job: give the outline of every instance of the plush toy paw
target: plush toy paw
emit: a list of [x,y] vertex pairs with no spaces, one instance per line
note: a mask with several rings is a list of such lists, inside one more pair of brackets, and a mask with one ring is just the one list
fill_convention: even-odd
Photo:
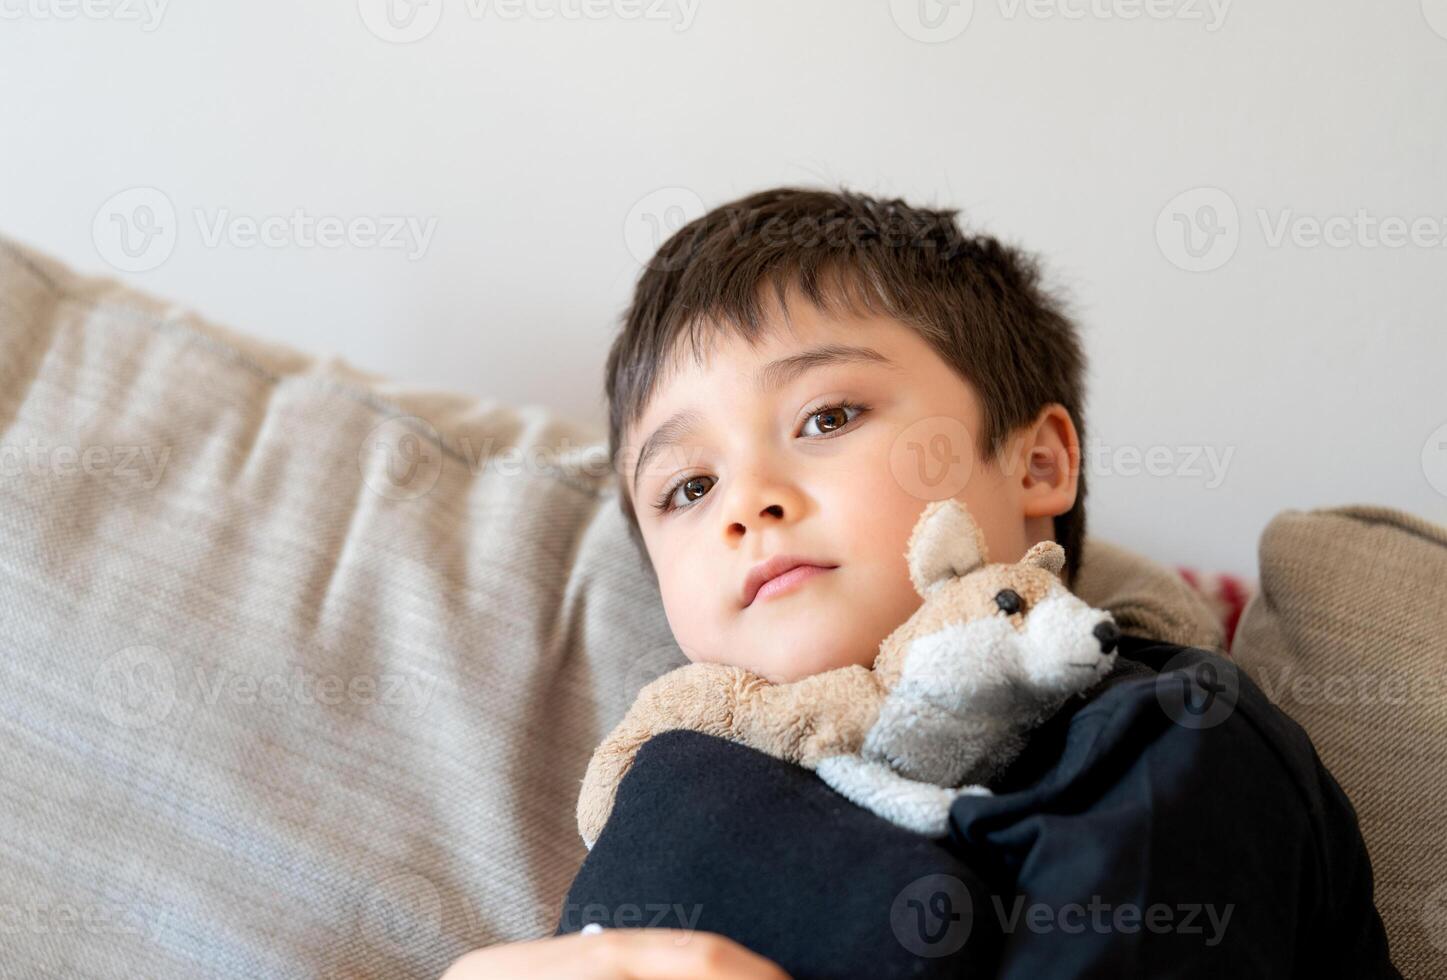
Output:
[[639,749],[650,738],[667,730],[686,729],[736,739],[735,718],[740,700],[750,697],[769,682],[743,668],[713,663],[693,663],[678,668],[650,682],[641,690],[628,712],[594,753],[585,773],[577,807],[577,820],[580,837],[590,852],[610,814],[619,784],[628,772]]
[[821,760],[815,769],[825,783],[854,803],[897,825],[932,838],[948,836],[950,808],[960,795],[992,796],[988,788],[981,786],[948,788],[905,778],[882,763],[868,760],[856,755],[838,755]]

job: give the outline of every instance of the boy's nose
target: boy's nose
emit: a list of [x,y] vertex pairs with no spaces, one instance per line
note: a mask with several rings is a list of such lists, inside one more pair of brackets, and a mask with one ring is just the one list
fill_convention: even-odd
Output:
[[1094,636],[1100,641],[1102,653],[1110,653],[1116,646],[1120,633],[1114,622],[1107,620],[1097,624],[1092,631]]

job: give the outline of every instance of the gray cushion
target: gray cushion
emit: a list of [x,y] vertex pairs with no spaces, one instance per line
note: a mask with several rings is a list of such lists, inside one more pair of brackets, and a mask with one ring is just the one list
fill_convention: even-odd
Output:
[[[550,934],[568,884],[586,853],[574,830],[574,802],[589,755],[647,680],[683,662],[612,496],[600,432],[556,419],[543,410],[407,389],[344,365],[255,341],[108,280],[85,278],[25,248],[0,241],[0,466],[0,751],[6,763],[0,813],[0,908],[5,966],[23,975],[191,977],[229,975],[430,976],[475,946]],[[1089,541],[1080,594],[1109,609],[1115,579],[1131,583],[1120,608],[1128,630],[1168,629],[1174,641],[1219,647],[1220,626],[1169,570],[1114,548],[1093,575]]]

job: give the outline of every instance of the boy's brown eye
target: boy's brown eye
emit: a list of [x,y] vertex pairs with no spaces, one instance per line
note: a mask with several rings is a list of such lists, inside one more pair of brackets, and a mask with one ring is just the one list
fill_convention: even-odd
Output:
[[695,500],[707,493],[711,484],[705,484],[712,478],[704,477],[697,477],[690,479],[683,484],[681,488],[686,499],[691,500]]
[[[824,407],[810,413],[804,421],[804,430],[801,435],[814,438],[840,431],[867,411],[867,407],[847,402],[842,402]],[[812,427],[815,431],[810,433]]]

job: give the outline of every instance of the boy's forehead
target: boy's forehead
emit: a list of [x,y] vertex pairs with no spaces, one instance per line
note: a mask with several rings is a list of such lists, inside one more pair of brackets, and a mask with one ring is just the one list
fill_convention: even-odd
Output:
[[870,361],[889,363],[878,341],[838,325],[814,324],[802,329],[787,325],[772,324],[752,340],[736,332],[718,332],[697,346],[680,340],[675,351],[661,361],[653,391],[640,412],[636,432],[641,436],[677,410],[700,401],[700,393],[714,387],[717,381],[737,382],[742,397],[763,396],[782,386],[807,367],[823,363]]
[[910,328],[856,295],[843,280],[817,302],[806,294],[796,280],[779,287],[769,280],[757,287],[757,317],[751,330],[745,330],[724,315],[703,314],[678,331],[658,362],[654,382],[637,414],[630,434],[637,439],[646,438],[650,431],[682,405],[669,403],[687,399],[689,391],[720,377],[755,376],[769,362],[825,344],[866,345],[879,349],[901,334],[912,334]]
[[[660,361],[656,383],[639,419],[664,410],[660,407],[687,395],[702,383],[717,378],[752,381],[746,389],[763,394],[781,385],[797,368],[814,362],[858,360],[890,361],[884,354],[895,331],[909,332],[905,325],[882,318],[832,314],[797,299],[786,308],[771,303],[753,338],[742,331],[714,325],[680,333],[672,348]],[[799,364],[785,363],[798,358]]]

